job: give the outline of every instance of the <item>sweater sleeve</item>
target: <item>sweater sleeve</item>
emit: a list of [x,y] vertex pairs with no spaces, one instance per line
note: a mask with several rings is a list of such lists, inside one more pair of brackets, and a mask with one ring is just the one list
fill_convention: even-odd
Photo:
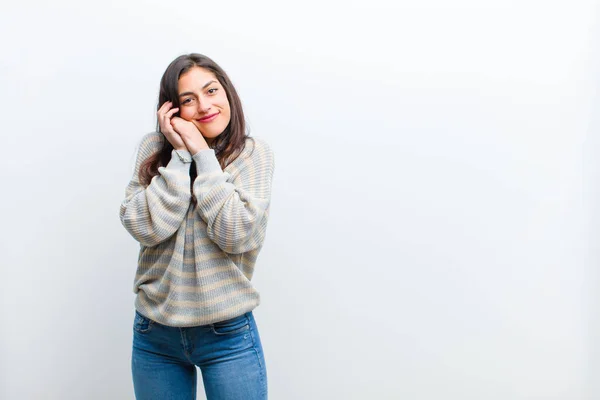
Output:
[[155,246],[169,238],[178,230],[189,208],[191,198],[189,169],[191,164],[182,162],[174,150],[167,166],[158,168],[158,175],[154,176],[147,187],[141,184],[138,178],[140,167],[143,161],[160,149],[162,143],[160,134],[148,134],[142,139],[136,159],[134,174],[126,189],[126,196],[120,206],[120,218],[123,225],[126,229],[137,241],[146,246]]
[[207,224],[207,233],[210,239],[214,242],[224,251],[231,254],[238,254],[261,248],[265,237],[270,204],[271,188],[274,166],[274,156],[272,150],[265,142],[254,139],[254,147],[250,155],[240,155],[244,158],[239,168],[239,172],[233,180],[229,173],[222,171],[213,149],[202,150],[193,156],[197,170],[197,176],[193,185],[193,191],[197,201],[196,209],[200,216]]

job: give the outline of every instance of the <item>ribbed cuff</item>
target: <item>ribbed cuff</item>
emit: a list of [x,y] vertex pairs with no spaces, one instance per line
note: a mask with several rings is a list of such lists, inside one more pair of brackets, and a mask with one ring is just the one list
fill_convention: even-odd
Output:
[[214,149],[204,149],[193,155],[192,157],[196,164],[197,174],[206,173],[216,171],[222,171],[218,160],[216,157]]
[[[181,160],[175,149],[171,151],[171,158],[169,162],[166,167],[167,169],[174,170],[178,170],[182,172],[189,173],[189,171],[191,163],[186,163]],[[180,150],[180,152],[184,152],[184,150]],[[190,152],[185,151],[188,155],[189,153]]]

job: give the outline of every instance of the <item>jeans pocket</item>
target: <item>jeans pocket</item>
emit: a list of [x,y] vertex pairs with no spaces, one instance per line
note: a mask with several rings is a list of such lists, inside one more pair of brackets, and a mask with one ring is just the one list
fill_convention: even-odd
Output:
[[250,329],[250,325],[249,320],[245,314],[240,316],[227,320],[211,324],[211,328],[214,334],[221,336],[224,335],[232,335],[240,333],[246,331]]
[[135,312],[134,325],[134,330],[140,333],[146,333],[150,331],[152,327],[154,321],[146,317],[141,314],[136,310]]

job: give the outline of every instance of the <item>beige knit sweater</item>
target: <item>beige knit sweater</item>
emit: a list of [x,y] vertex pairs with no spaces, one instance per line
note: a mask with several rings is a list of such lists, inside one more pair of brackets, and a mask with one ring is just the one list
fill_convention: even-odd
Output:
[[193,185],[193,191],[197,199],[197,206],[191,204],[190,173],[191,161],[180,158],[174,149],[168,166],[159,168],[159,173],[146,188],[138,182],[138,174],[141,163],[161,148],[164,138],[161,133],[151,133],[144,136],[139,148],[133,176],[126,189],[126,196],[120,207],[120,218],[124,227],[140,244],[137,271],[134,282],[135,307],[139,312],[164,325],[182,327],[204,325],[236,317],[257,307],[261,298],[251,282],[257,257],[264,241],[269,213],[271,186],[274,168],[274,155],[267,143],[255,138],[246,138],[246,149],[222,171],[213,149],[203,150],[192,156],[183,152],[191,160],[195,161],[197,176]]

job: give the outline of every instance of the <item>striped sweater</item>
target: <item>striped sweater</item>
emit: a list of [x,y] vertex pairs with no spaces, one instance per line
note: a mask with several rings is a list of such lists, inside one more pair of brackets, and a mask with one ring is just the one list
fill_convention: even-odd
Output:
[[[138,174],[142,162],[162,147],[163,134],[151,133],[144,136],[138,151],[133,176],[126,189],[126,196],[120,207],[120,218],[124,227],[140,244],[137,271],[134,281],[135,307],[142,314],[162,324],[177,327],[188,327],[209,324],[236,317],[260,305],[260,295],[251,283],[257,257],[264,241],[268,219],[272,178],[274,167],[274,155],[267,143],[257,138],[246,138],[246,149],[222,171],[213,149],[203,150],[192,156],[186,151],[181,159],[174,149],[168,165],[160,168],[147,187],[139,183]],[[196,207],[191,201],[190,178],[191,160],[195,161],[197,175],[192,189],[197,201]]]

